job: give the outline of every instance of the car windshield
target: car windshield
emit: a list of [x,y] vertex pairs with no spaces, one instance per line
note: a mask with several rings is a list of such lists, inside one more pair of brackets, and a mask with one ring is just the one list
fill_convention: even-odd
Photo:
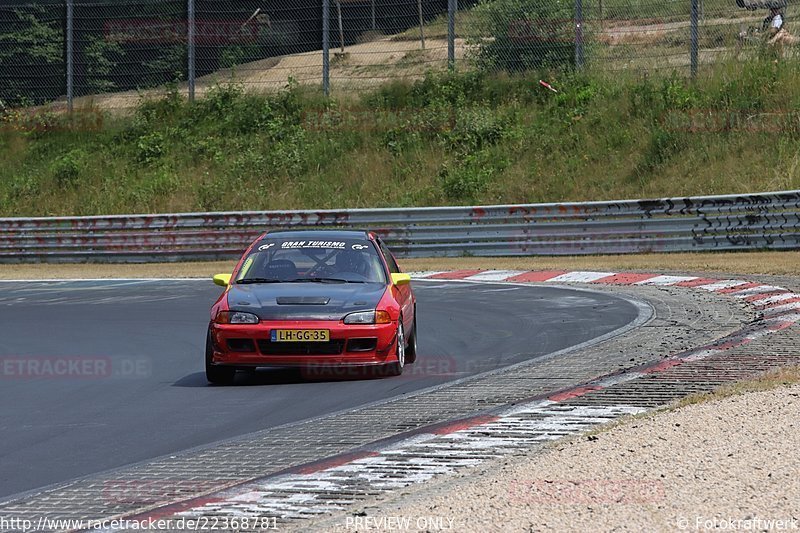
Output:
[[264,239],[257,244],[245,260],[236,281],[243,284],[258,283],[386,283],[386,276],[383,264],[373,243],[365,240],[328,239]]

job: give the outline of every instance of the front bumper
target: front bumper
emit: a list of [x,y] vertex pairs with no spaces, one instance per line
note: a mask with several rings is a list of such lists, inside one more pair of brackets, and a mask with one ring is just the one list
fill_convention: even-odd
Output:
[[[395,345],[397,323],[369,325],[346,325],[340,321],[271,321],[250,325],[210,324],[213,351],[212,363],[216,365],[228,365],[250,367],[303,367],[323,365],[328,366],[358,366],[386,364],[397,360]],[[327,329],[330,333],[330,341],[326,343],[303,342],[283,343],[272,343],[270,339],[272,329]]]

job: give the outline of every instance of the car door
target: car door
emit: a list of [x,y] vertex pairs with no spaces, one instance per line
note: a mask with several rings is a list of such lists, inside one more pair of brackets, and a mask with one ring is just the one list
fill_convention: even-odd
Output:
[[[414,296],[411,288],[411,284],[405,284],[392,287],[401,306],[405,331],[409,334],[414,323]],[[378,239],[378,245],[384,257],[390,273],[400,273],[401,271],[394,257],[382,240]]]

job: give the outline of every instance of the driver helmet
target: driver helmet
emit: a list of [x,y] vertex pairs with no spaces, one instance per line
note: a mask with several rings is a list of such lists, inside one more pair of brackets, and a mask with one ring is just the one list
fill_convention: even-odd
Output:
[[335,264],[336,270],[340,272],[351,272],[361,274],[363,273],[365,265],[364,259],[361,252],[350,250],[342,250],[337,254]]

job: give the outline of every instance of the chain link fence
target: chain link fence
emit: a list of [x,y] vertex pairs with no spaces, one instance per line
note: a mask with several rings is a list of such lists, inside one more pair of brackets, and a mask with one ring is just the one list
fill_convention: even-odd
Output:
[[[4,0],[0,6],[0,106],[7,108],[55,103],[68,107],[93,105],[105,109],[132,107],[144,96],[176,89],[193,98],[222,83],[234,82],[253,90],[273,90],[295,83],[319,86],[322,90],[361,90],[392,79],[418,79],[431,70],[478,69],[493,71],[522,71],[550,65],[609,71],[674,71],[694,75],[716,62],[751,57],[761,47],[775,45],[788,53],[796,39],[791,33],[792,11],[783,0],[461,0],[236,0],[64,0],[58,1]],[[777,13],[782,27],[774,27]]]

